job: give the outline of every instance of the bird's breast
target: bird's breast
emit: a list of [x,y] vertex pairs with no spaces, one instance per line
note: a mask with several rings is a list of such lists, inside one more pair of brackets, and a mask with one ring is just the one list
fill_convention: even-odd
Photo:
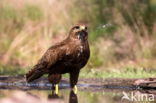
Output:
[[89,58],[90,53],[89,50],[89,46],[87,45],[78,45],[80,46],[76,45],[78,46],[72,45],[74,46],[70,46],[70,48],[67,48],[66,55],[59,60],[56,64],[56,65],[51,68],[55,68],[56,71],[60,73],[65,73],[69,72],[74,69],[80,69],[85,66]]
[[81,46],[80,47],[77,51],[77,57],[80,57],[83,53],[84,50],[82,49],[85,47]]
[[80,46],[76,48],[72,55],[71,60],[68,60],[72,62],[70,62],[71,64],[72,65],[76,65],[80,67],[80,68],[84,66],[87,62],[89,57],[89,49],[87,45],[80,45]]

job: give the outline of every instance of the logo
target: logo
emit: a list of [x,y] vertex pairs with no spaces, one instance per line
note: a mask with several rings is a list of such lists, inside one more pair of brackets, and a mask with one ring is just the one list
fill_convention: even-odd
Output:
[[137,92],[129,92],[131,93],[122,92],[123,96],[122,96],[121,100],[136,101],[154,101],[154,95],[152,94],[148,94]]

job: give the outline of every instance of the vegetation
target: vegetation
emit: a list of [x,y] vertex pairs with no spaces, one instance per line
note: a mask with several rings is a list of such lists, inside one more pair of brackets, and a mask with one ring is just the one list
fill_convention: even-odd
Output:
[[[136,68],[130,67],[126,67],[119,70],[113,69],[109,70],[111,71],[106,70],[108,71],[103,71],[95,69],[88,69],[90,70],[83,69],[81,73],[80,74],[80,78],[140,78],[155,77],[156,73],[154,69],[150,69],[138,68],[140,69]],[[0,68],[0,75],[12,75],[16,76],[19,75],[23,75],[31,68],[21,68],[14,66],[16,67],[10,66],[4,66]],[[63,77],[67,77],[68,79],[69,75],[70,74],[66,74],[64,75],[63,76]]]
[[[61,1],[53,0],[55,1],[41,0],[34,2],[31,0],[12,0],[14,1],[6,0],[2,0],[0,3],[0,45],[0,75],[7,74],[23,74],[30,69],[29,68],[33,66],[42,55],[49,46],[61,40],[65,37],[68,32],[69,28],[74,24],[79,23],[84,23],[88,24],[89,28],[89,41],[91,45],[91,57],[81,77],[94,77],[92,76],[101,77],[146,77],[155,75],[156,49],[156,9],[156,0],[132,0],[128,1],[122,0],[117,1],[115,0],[93,0],[87,1],[81,0]],[[128,66],[131,69],[127,69]]]

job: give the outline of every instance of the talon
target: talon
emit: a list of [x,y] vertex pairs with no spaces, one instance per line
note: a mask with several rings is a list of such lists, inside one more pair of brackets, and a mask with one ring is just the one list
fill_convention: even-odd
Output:
[[55,87],[55,94],[58,94],[58,84],[56,84]]
[[76,84],[74,87],[74,90],[73,90],[76,95],[77,93],[77,89],[78,91]]

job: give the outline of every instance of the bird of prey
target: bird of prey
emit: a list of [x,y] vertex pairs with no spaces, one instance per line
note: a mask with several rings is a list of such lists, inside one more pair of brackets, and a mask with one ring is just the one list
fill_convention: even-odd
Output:
[[48,79],[51,84],[52,82],[52,88],[54,88],[57,95],[58,93],[58,84],[61,79],[62,76],[61,75],[65,73],[69,73],[70,75],[70,86],[72,90],[74,90],[75,94],[77,92],[77,88],[76,83],[77,85],[80,70],[85,66],[88,61],[90,55],[90,51],[88,41],[88,37],[87,26],[83,24],[81,24],[73,26],[69,32],[69,34],[66,39],[61,42],[57,43],[57,44],[50,47],[44,54],[35,66],[26,74],[26,78],[27,82],[31,82],[36,79],[40,78],[42,75],[47,74],[48,74]]

